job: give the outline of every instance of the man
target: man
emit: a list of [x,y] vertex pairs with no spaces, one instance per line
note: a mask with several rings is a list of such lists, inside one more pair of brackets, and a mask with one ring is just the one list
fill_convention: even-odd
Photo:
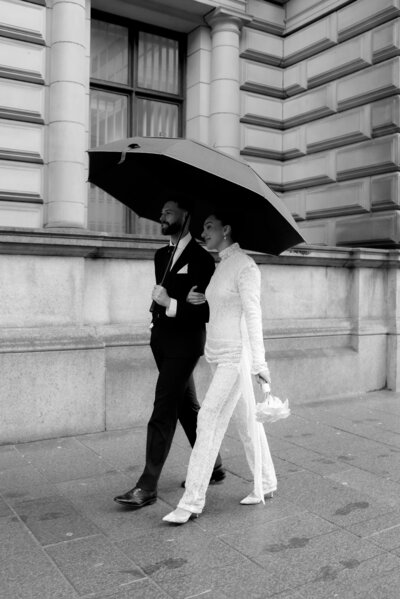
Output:
[[[158,250],[155,255],[155,267],[156,283],[152,295],[154,305],[150,344],[159,372],[156,388],[154,407],[147,429],[146,460],[145,468],[135,487],[123,495],[115,497],[115,501],[130,508],[137,509],[153,503],[157,500],[157,484],[170,449],[178,419],[192,447],[196,438],[197,414],[199,409],[193,377],[193,371],[204,349],[205,339],[205,325],[209,316],[208,304],[192,305],[186,301],[189,291],[194,288],[200,292],[204,292],[214,271],[215,265],[212,256],[193,239],[189,232],[189,208],[183,197],[173,196],[164,204],[160,218],[162,234],[170,236],[170,244]],[[221,482],[225,477],[219,454],[209,483]],[[171,252],[181,236],[172,264],[162,286],[160,284],[171,257]]]

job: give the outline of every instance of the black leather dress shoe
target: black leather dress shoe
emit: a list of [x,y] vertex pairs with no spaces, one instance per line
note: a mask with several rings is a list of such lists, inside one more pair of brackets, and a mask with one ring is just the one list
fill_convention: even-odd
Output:
[[[221,468],[212,473],[209,484],[212,485],[219,484],[223,482],[223,481],[226,477],[226,471]],[[185,482],[184,480],[181,484],[181,488],[185,488]]]
[[132,509],[138,509],[145,506],[153,504],[157,500],[157,496],[156,492],[152,491],[147,491],[142,489],[138,487],[134,487],[134,488],[122,495],[115,497],[114,500],[118,503]]

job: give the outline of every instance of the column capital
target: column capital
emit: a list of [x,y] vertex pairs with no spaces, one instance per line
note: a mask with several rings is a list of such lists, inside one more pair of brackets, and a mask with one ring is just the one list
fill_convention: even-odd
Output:
[[223,7],[219,7],[206,15],[205,20],[212,30],[216,28],[234,27],[238,31],[244,26],[249,24],[253,20],[253,16],[244,13],[236,10]]

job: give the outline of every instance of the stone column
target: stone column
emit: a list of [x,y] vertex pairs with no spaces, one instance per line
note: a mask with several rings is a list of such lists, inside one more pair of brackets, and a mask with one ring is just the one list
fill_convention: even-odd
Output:
[[87,88],[88,84],[86,50],[88,36],[85,6],[85,0],[53,0],[50,11],[50,31],[51,39],[49,52],[48,129],[47,207],[45,227],[82,228],[86,226],[86,202],[87,190],[85,169],[87,142],[86,124],[87,120]]
[[239,35],[242,26],[253,19],[248,15],[219,7],[207,17],[207,22],[211,28],[212,43],[211,62],[210,116],[210,145],[235,157],[239,157],[240,149],[240,80],[239,57]]

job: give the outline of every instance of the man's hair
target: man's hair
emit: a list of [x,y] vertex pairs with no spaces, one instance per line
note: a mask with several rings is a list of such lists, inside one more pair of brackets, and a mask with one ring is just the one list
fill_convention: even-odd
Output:
[[165,198],[165,203],[170,201],[176,203],[180,209],[187,211],[190,214],[192,210],[191,200],[186,195],[176,192],[178,193],[172,193],[168,194]]

